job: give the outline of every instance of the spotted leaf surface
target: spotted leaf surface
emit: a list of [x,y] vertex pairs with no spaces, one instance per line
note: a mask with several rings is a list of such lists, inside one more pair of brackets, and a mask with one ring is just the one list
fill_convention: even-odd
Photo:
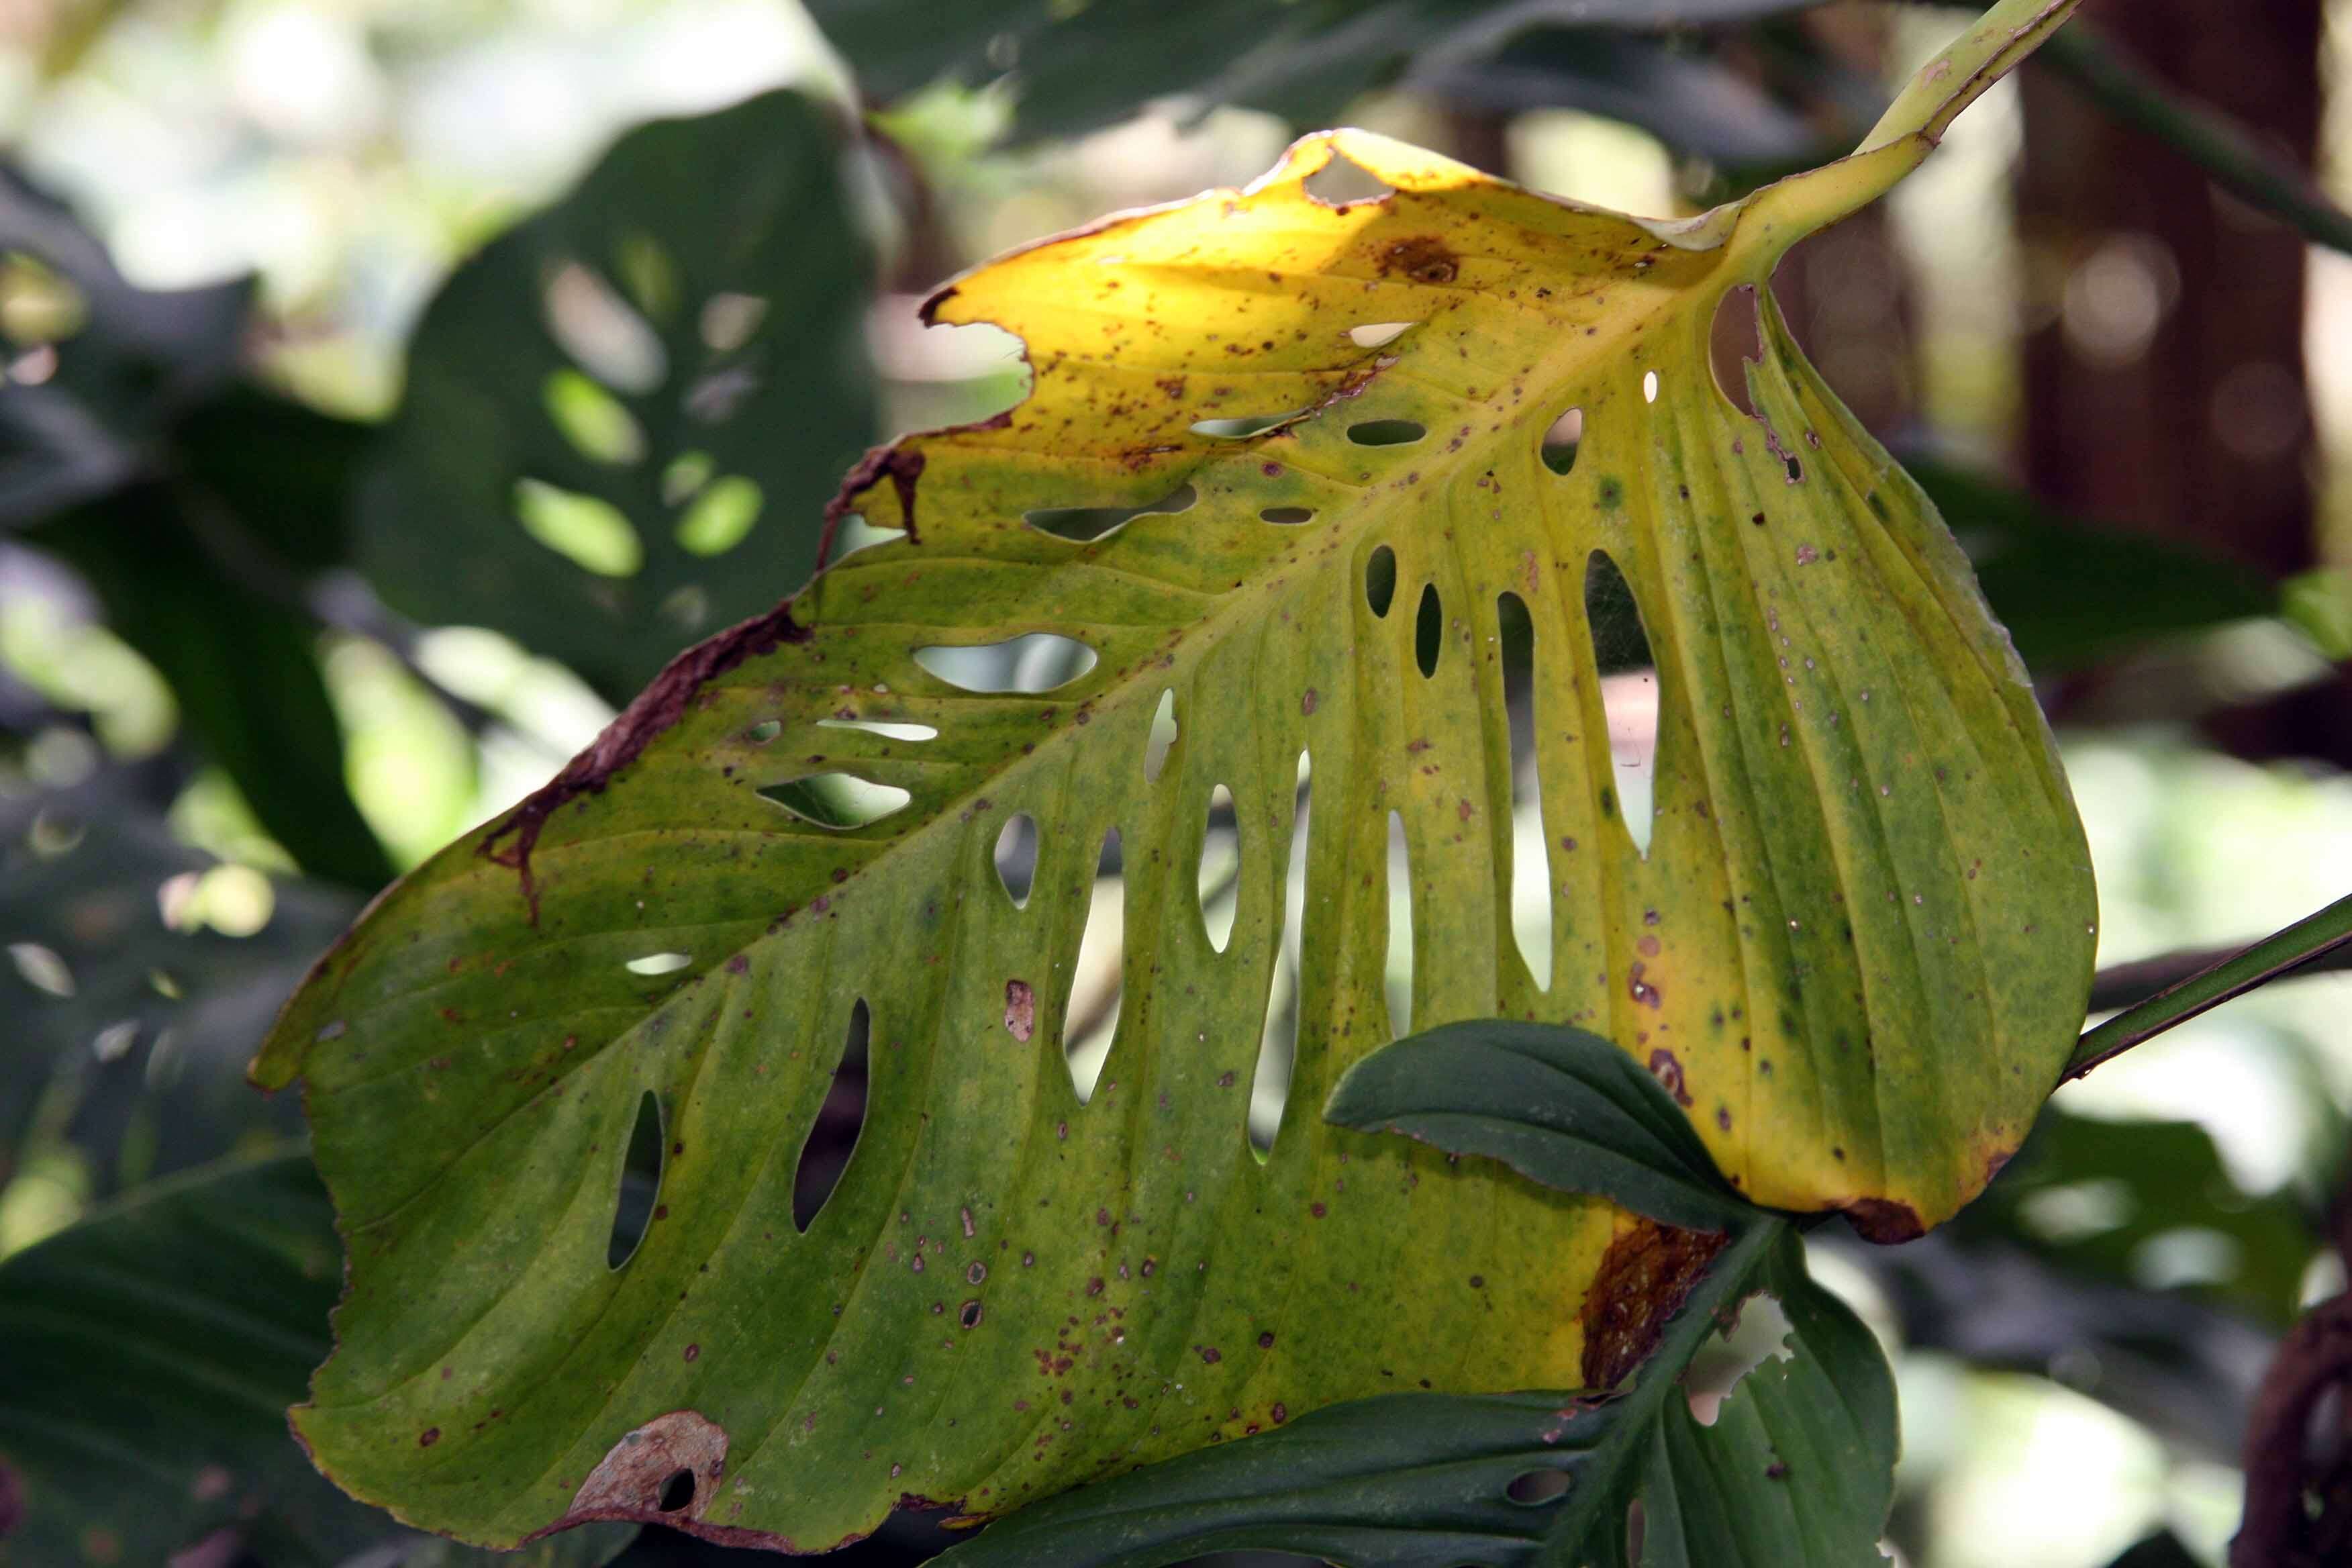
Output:
[[[870,453],[835,509],[898,536],[850,552],[771,613],[685,653],[551,786],[387,894],[292,1003],[257,1068],[267,1084],[299,1079],[352,1260],[338,1345],[295,1423],[331,1476],[421,1525],[497,1544],[588,1518],[659,1518],[719,1541],[817,1551],[866,1531],[904,1497],[991,1512],[1371,1393],[1607,1384],[1716,1249],[1610,1205],[1314,1115],[1342,1070],[1406,1029],[1495,1016],[1573,1025],[1614,1041],[1669,1089],[1728,1183],[1773,1206],[1845,1209],[1885,1237],[1948,1216],[2014,1146],[2068,1051],[2088,983],[2094,905],[2080,828],[2022,674],[1927,501],[1813,376],[1767,300],[1740,408],[1711,381],[1706,344],[1718,302],[1918,163],[1949,117],[2069,8],[2008,0],[1927,68],[1857,154],[1688,223],[1646,223],[1549,200],[1391,141],[1347,131],[1306,139],[1254,187],[1117,218],[983,267],[939,295],[935,321],[998,323],[1024,340],[1035,384],[1009,415]],[[807,1179],[813,1134],[850,1122],[856,1141],[835,1186]],[[1593,642],[1595,616],[1639,623],[1649,669]],[[1318,188],[1343,158],[1386,192],[1342,205]],[[631,1224],[629,1170],[655,1184]]]

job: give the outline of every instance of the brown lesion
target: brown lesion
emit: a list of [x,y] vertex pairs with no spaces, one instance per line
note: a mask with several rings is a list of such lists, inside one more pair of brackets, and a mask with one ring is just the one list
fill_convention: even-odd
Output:
[[1916,1211],[1906,1203],[1884,1198],[1860,1198],[1845,1205],[1843,1210],[1852,1228],[1865,1240],[1883,1245],[1894,1245],[1916,1239],[1926,1234],[1926,1227]]
[[1452,283],[1458,275],[1459,258],[1456,253],[1435,236],[1407,237],[1389,244],[1381,254],[1378,267],[1383,276],[1399,271],[1413,281],[1428,284]]
[[1580,1316],[1583,1333],[1581,1376],[1586,1388],[1606,1391],[1622,1382],[1654,1351],[1667,1324],[1729,1238],[1722,1233],[1681,1229],[1638,1218],[1611,1243],[1587,1291]]

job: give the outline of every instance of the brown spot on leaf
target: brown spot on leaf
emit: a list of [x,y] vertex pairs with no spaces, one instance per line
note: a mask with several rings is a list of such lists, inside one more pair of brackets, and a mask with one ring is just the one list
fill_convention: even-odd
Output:
[[1584,1336],[1580,1373],[1586,1387],[1605,1391],[1624,1380],[1655,1347],[1665,1325],[1727,1239],[1720,1233],[1676,1229],[1645,1219],[1637,1219],[1608,1247],[1587,1294],[1580,1316]]
[[418,1439],[419,1446],[425,1447],[432,1447],[439,1440],[441,1434],[439,1427],[431,1427],[421,1433]]
[[1864,1198],[1846,1205],[1843,1210],[1853,1229],[1865,1239],[1880,1245],[1893,1245],[1916,1239],[1927,1232],[1916,1211],[1904,1202],[1881,1198]]
[[1034,1023],[1034,992],[1027,983],[1017,979],[1008,979],[1005,988],[1004,1026],[1017,1041],[1026,1043],[1033,1037]]
[[1688,1109],[1694,1102],[1687,1089],[1682,1067],[1671,1049],[1659,1048],[1652,1051],[1648,1059],[1649,1071],[1679,1105]]
[[1414,236],[1394,241],[1382,251],[1379,266],[1382,276],[1399,270],[1416,282],[1437,284],[1453,282],[1458,274],[1458,256],[1435,236]]
[[[683,1410],[662,1415],[620,1437],[576,1491],[564,1517],[547,1529],[562,1529],[592,1519],[677,1521],[682,1518],[698,1518],[717,1492],[724,1471],[730,1436],[724,1428],[694,1410]],[[691,1482],[691,1495],[680,1502],[677,1498]]]

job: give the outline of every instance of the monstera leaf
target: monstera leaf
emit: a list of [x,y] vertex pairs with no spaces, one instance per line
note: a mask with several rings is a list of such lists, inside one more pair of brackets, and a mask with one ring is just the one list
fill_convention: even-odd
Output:
[[[1950,1215],[2014,1147],[2068,1053],[2090,978],[2094,894],[2079,826],[2023,674],[1925,500],[1810,372],[1769,302],[1738,405],[1707,371],[1714,313],[1798,239],[1872,199],[1920,161],[1952,115],[2066,14],[2071,0],[2007,0],[1925,70],[1855,155],[1688,223],[1650,223],[1549,201],[1377,136],[1311,136],[1255,186],[1111,220],[982,268],[932,302],[935,321],[996,321],[1025,340],[1035,387],[1008,416],[869,453],[834,509],[903,535],[846,555],[783,605],[683,654],[549,787],[388,892],[293,1000],[256,1068],[266,1085],[300,1080],[352,1259],[337,1349],[294,1419],[331,1476],[422,1526],[499,1544],[593,1518],[662,1520],[719,1541],[816,1551],[866,1531],[904,1498],[997,1513],[1080,1482],[1382,1390],[1605,1386],[1705,1261],[1625,1210],[1311,1115],[1346,1067],[1406,1029],[1487,1016],[1572,1023],[1612,1039],[1670,1089],[1724,1179],[1755,1203],[1845,1212],[1890,1238]],[[1658,737],[1646,847],[1622,799],[1587,598],[1628,589],[1654,658]],[[865,1120],[837,1187],[796,1209],[794,1185],[848,1042],[862,1052]],[[1076,985],[1090,926],[1122,932],[1115,1031],[1097,1069],[1066,1071]],[[614,1220],[632,1145],[661,1167],[643,1235]],[[1387,195],[1331,205],[1307,182],[1341,157],[1385,183]],[[1533,727],[1529,854],[1514,838],[1513,715]],[[1247,1131],[1248,1084],[1283,1079],[1288,1106],[1263,1159]],[[1532,630],[1532,703],[1506,701],[1505,639]],[[1525,954],[1511,924],[1515,884],[1550,920]],[[1003,680],[965,650],[1017,642],[1031,650]],[[1087,920],[1117,864],[1120,921]],[[1203,855],[1235,838],[1229,897]],[[1549,433],[1581,411],[1573,464]]]

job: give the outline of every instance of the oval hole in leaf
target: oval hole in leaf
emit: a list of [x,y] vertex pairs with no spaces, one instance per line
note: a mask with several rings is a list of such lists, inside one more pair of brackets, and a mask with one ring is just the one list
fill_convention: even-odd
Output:
[[1245,439],[1303,416],[1311,412],[1311,408],[1302,407],[1276,413],[1204,419],[1194,423],[1189,427],[1193,434],[1218,440],[1237,440]]
[[628,518],[609,502],[528,478],[517,480],[513,493],[513,510],[518,521],[535,541],[587,571],[607,577],[624,578],[635,575],[644,565],[643,545]]
[[679,520],[674,534],[679,545],[691,553],[707,557],[720,555],[737,547],[751,532],[761,516],[764,499],[761,486],[747,477],[730,474],[703,489]]
[[1640,854],[1646,858],[1653,830],[1653,795],[1659,730],[1659,688],[1650,647],[1636,601],[1621,570],[1605,552],[1596,550],[1589,556],[1584,595],[1611,752],[1612,780],[1602,789],[1602,815],[1616,815]]
[[1144,775],[1147,783],[1155,783],[1160,776],[1171,751],[1180,734],[1172,688],[1162,691],[1156,708],[1145,747],[1143,761]]
[[564,261],[551,274],[543,293],[543,320],[551,337],[572,360],[606,385],[625,393],[643,394],[659,385],[667,374],[667,352],[654,329],[600,277],[577,261]]
[[1034,817],[1026,813],[1017,814],[1008,820],[999,834],[993,851],[993,864],[1003,888],[1015,908],[1025,908],[1033,887],[1039,849],[1039,834]]
[[623,965],[629,973],[646,977],[656,977],[675,973],[689,966],[693,962],[690,953],[671,951],[647,954],[627,962]]
[[1525,1473],[1514,1479],[1507,1488],[1507,1495],[1512,1502],[1528,1506],[1539,1506],[1555,1500],[1567,1493],[1571,1484],[1568,1473],[1560,1469],[1539,1469]]
[[1427,433],[1426,426],[1416,421],[1405,419],[1378,419],[1360,422],[1349,426],[1347,432],[1350,440],[1359,446],[1381,447],[1409,444],[1423,439]]
[[650,1089],[640,1095],[617,1186],[614,1217],[608,1238],[607,1268],[619,1269],[634,1256],[648,1229],[659,1190],[664,1163],[664,1137],[660,1101]]
[[699,491],[711,479],[715,471],[715,461],[708,452],[694,450],[679,454],[664,467],[661,480],[661,499],[666,507],[680,505]]
[[1302,188],[1310,198],[1324,205],[1342,207],[1360,202],[1384,200],[1396,193],[1393,187],[1346,155],[1335,150],[1324,164],[1303,178]]
[[1418,667],[1424,679],[1433,678],[1440,662],[1444,639],[1444,615],[1442,603],[1434,584],[1426,584],[1419,601],[1415,626],[1415,655]]
[[984,694],[1009,693],[1039,694],[1057,689],[1085,675],[1097,662],[1095,651],[1085,643],[1054,633],[1032,633],[993,644],[960,646],[934,645],[915,649],[915,659],[927,672],[963,690]]
[[918,723],[856,719],[827,718],[817,721],[817,727],[875,734],[884,738],[905,742],[922,742],[936,739],[940,731],[934,727]]
[[1552,966],[1553,910],[1537,744],[1538,733],[1535,631],[1524,600],[1507,590],[1498,595],[1496,608],[1506,714],[1510,738],[1509,749],[1512,854],[1509,890],[1512,931],[1521,956],[1537,988],[1548,991]]
[[1642,384],[1644,403],[1655,404],[1659,389],[1659,377],[1655,371],[1645,372]]
[[696,1479],[692,1468],[679,1468],[665,1479],[658,1500],[659,1512],[673,1513],[684,1510],[692,1502],[696,1490]]
[[1414,969],[1412,868],[1406,832],[1400,812],[1390,812],[1386,846],[1388,932],[1383,986],[1390,1014],[1391,1038],[1400,1038],[1412,1031]]
[[1124,892],[1120,834],[1116,827],[1105,834],[1063,1018],[1066,1060],[1078,1103],[1089,1103],[1115,1037],[1119,1012],[1124,952]]
[[1374,550],[1368,561],[1365,573],[1365,590],[1368,605],[1376,616],[1385,617],[1393,600],[1396,580],[1396,560],[1392,548],[1384,544]]
[[1571,407],[1564,412],[1547,427],[1539,446],[1539,458],[1546,468],[1555,475],[1565,476],[1573,469],[1583,434],[1584,416],[1581,407]]
[[1226,784],[1214,784],[1208,797],[1205,829],[1196,869],[1196,891],[1204,931],[1212,948],[1220,954],[1226,951],[1237,910],[1242,848],[1234,801]]
[[867,1111],[871,1017],[867,1002],[862,996],[854,1004],[845,1031],[842,1052],[806,1133],[795,1163],[793,1193],[793,1224],[804,1235],[836,1189],[855,1152]]
[[1412,321],[1399,321],[1361,324],[1349,329],[1348,335],[1356,347],[1367,349],[1376,349],[1388,344],[1418,323]]
[[1245,1119],[1246,1137],[1260,1162],[1269,1158],[1281,1127],[1295,1065],[1300,1004],[1300,922],[1303,918],[1312,812],[1311,764],[1308,753],[1302,751],[1297,763],[1297,804],[1285,877],[1276,895],[1283,900],[1279,941],[1259,1050],[1253,1074]]
[[845,773],[835,772],[807,775],[759,788],[758,794],[800,819],[830,830],[846,831],[868,826],[903,809],[912,798],[907,789],[878,784]]
[[1316,514],[1315,509],[1301,507],[1272,507],[1262,510],[1259,515],[1262,521],[1277,525],[1296,525],[1308,522]]
[[1032,510],[1024,515],[1027,525],[1047,534],[1075,542],[1087,542],[1105,537],[1136,518],[1148,515],[1181,513],[1194,504],[1198,494],[1188,483],[1158,500],[1138,507],[1053,508]]
[[567,368],[551,373],[542,384],[542,405],[560,435],[581,455],[595,462],[616,466],[638,463],[646,453],[646,438],[637,418],[613,395],[580,371]]
[[1756,413],[1747,380],[1748,362],[1762,363],[1763,353],[1755,286],[1744,284],[1727,290],[1718,302],[1710,325],[1710,363],[1715,385],[1726,401],[1751,418]]
[[746,742],[754,745],[765,745],[775,740],[781,734],[782,725],[780,720],[769,719],[758,722],[746,731],[743,737]]

